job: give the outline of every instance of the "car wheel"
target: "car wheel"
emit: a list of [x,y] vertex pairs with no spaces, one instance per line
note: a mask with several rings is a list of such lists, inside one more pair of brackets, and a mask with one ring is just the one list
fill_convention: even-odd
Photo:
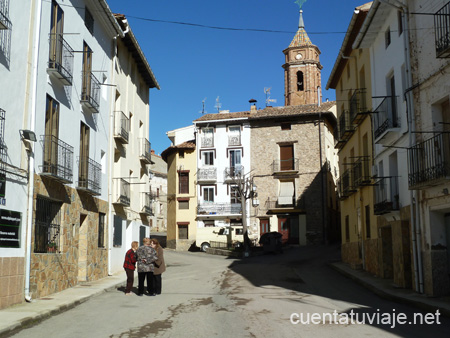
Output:
[[201,244],[201,250],[202,252],[206,252],[206,249],[209,248],[210,248],[210,244],[206,242],[205,242]]

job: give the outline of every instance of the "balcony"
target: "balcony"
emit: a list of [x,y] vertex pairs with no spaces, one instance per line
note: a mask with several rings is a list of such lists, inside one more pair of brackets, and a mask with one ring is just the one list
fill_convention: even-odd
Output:
[[298,172],[299,168],[299,159],[295,158],[289,158],[291,159],[281,160],[274,160],[272,163],[272,174],[290,174]]
[[141,213],[144,214],[151,216],[155,215],[154,214],[152,206],[153,198],[154,200],[154,195],[151,193],[142,193],[141,196],[141,204],[142,206]]
[[408,179],[409,189],[425,189],[439,184],[450,179],[450,134],[447,132],[436,135],[429,139],[415,145],[408,149]]
[[124,179],[120,178],[116,178],[115,180],[114,178],[114,187],[113,204],[120,205],[126,207],[130,206],[130,183]]
[[304,199],[298,200],[296,202],[295,197],[292,197],[292,201],[286,204],[286,203],[281,204],[279,199],[274,199],[268,198],[265,203],[265,209],[269,211],[272,210],[287,209],[286,211],[295,209],[298,210],[302,210],[306,209],[304,204],[305,200]]
[[209,216],[214,215],[223,216],[234,215],[238,215],[242,214],[242,208],[240,203],[234,204],[236,203],[202,203],[197,206],[197,216]]
[[214,137],[208,136],[203,136],[205,137],[201,137],[201,147],[203,148],[214,147]]
[[450,57],[450,2],[445,5],[438,11],[434,15],[435,40],[436,56],[438,58],[446,58]]
[[200,182],[213,182],[217,181],[217,168],[215,167],[205,167],[207,168],[202,168],[198,169],[197,174],[197,181]]
[[228,145],[231,146],[237,146],[241,145],[241,136],[240,134],[238,135],[232,135],[228,136]]
[[9,0],[0,0],[0,30],[7,30],[11,28],[11,22],[9,18]]
[[41,141],[44,150],[43,155],[43,164],[41,167],[41,175],[50,177],[64,184],[73,183],[73,147],[64,142],[52,135],[41,135]]
[[141,138],[143,139],[140,139],[140,143],[139,156],[141,161],[146,164],[152,164],[151,157],[151,145],[149,141],[145,138]]
[[93,73],[89,72],[84,72],[83,70],[82,75],[82,85],[81,102],[83,106],[93,113],[99,113],[100,95],[100,84],[99,80],[95,77]]
[[50,75],[58,79],[63,85],[70,86],[72,85],[73,75],[73,69],[74,51],[70,46],[63,38],[63,34],[50,34],[49,38],[50,44],[49,61],[47,71]]
[[379,106],[375,109],[373,113],[374,119],[374,141],[379,144],[386,145],[390,145],[395,139],[397,137],[400,130],[400,121],[398,115],[398,111],[396,101],[396,97],[388,96],[382,100]]
[[354,133],[355,129],[350,119],[350,111],[346,110],[344,111],[343,111],[339,118],[338,131],[339,131],[338,136],[338,141],[335,147],[338,149],[341,149]]
[[354,186],[353,169],[348,169],[344,171],[344,172],[341,176],[338,181],[339,197],[340,199],[344,199],[348,198],[351,194],[357,191],[355,187]]
[[384,215],[398,211],[399,211],[399,194],[398,177],[385,177],[376,182],[376,184],[374,192],[375,196],[374,205],[374,215]]
[[77,189],[87,192],[89,194],[97,196],[101,194],[101,165],[88,157],[79,157],[79,177]]
[[357,187],[371,185],[372,183],[371,176],[370,157],[366,156],[361,156],[363,157],[358,157],[353,166],[353,174],[354,186]]
[[353,94],[349,102],[349,106],[350,108],[349,112],[350,116],[350,120],[353,124],[357,125],[362,122],[365,118],[370,112],[366,105],[366,89],[357,89]]
[[224,181],[231,181],[235,179],[243,178],[244,172],[244,167],[241,165],[237,165],[233,167],[229,167],[225,168],[224,173]]
[[124,144],[128,144],[129,139],[130,123],[129,118],[121,111],[115,111],[114,132],[114,138],[120,142]]

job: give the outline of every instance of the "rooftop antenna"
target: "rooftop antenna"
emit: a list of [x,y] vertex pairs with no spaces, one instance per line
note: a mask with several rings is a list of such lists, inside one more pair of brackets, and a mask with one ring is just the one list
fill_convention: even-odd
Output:
[[219,101],[219,95],[216,99],[216,103],[215,108],[216,108],[218,113],[220,113],[221,103]]
[[264,90],[264,92],[266,96],[266,107],[271,106],[271,102],[276,102],[276,99],[270,99],[270,93],[271,87],[265,87]]
[[202,111],[198,113],[207,114],[207,111],[205,109],[205,103],[207,98],[205,97],[202,101]]

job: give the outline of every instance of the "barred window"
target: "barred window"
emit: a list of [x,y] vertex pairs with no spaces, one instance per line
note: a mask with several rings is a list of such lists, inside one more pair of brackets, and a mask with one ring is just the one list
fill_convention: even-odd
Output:
[[60,242],[61,220],[61,209],[62,203],[53,201],[44,197],[38,196],[36,200],[35,228],[34,251],[36,253],[55,253],[60,251]]
[[99,213],[99,217],[98,236],[98,247],[100,248],[104,248],[105,246],[104,242],[105,232],[105,217],[106,215],[102,213]]

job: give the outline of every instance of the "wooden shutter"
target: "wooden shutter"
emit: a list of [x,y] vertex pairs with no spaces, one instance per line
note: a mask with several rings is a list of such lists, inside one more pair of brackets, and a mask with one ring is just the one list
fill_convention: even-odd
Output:
[[290,170],[294,170],[294,166],[293,145],[280,145],[280,167],[281,171]]

